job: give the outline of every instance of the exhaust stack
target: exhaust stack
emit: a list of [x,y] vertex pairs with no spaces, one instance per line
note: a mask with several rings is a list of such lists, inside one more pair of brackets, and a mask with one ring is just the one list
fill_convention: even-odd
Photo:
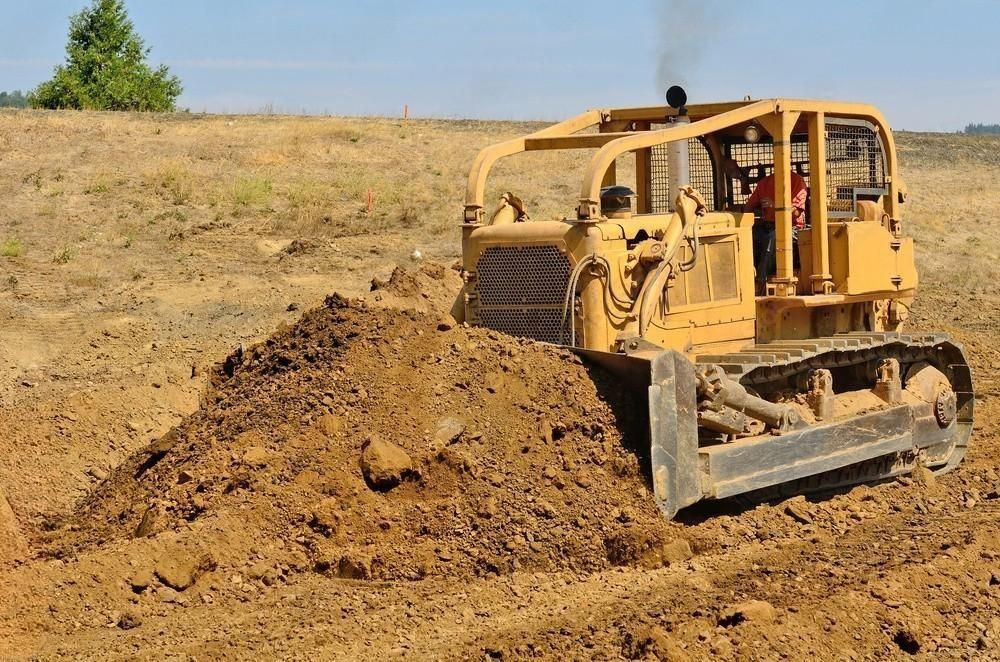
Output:
[[[690,184],[690,170],[688,140],[681,140],[667,144],[667,174],[669,187],[668,204],[669,211],[675,211],[675,203],[676,193],[682,187]],[[677,115],[670,118],[669,122],[673,125],[691,123],[685,106],[687,99],[686,92],[679,86],[674,85],[667,90],[666,99],[669,106],[678,110]]]

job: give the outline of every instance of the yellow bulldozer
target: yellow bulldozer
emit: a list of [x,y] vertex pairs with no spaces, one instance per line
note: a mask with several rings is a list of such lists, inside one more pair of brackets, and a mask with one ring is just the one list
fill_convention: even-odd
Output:
[[[961,348],[944,334],[905,329],[917,282],[912,238],[905,236],[901,210],[905,197],[892,134],[880,111],[868,105],[828,101],[773,99],[687,105],[686,93],[676,86],[669,89],[665,106],[592,110],[528,135],[487,147],[477,155],[469,175],[462,228],[464,287],[457,307],[467,323],[566,347],[615,374],[622,386],[647,393],[652,483],[657,503],[667,517],[700,500],[738,496],[768,498],[885,480],[923,467],[938,473],[953,469],[963,458],[971,435],[974,401],[971,371]],[[483,204],[488,174],[497,160],[526,151],[592,149],[576,208],[562,220],[531,221],[521,197],[506,193],[489,216]]]

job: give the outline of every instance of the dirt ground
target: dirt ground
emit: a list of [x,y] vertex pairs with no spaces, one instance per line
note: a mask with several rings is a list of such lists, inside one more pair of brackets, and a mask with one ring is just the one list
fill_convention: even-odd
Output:
[[[561,659],[884,659],[909,658],[1000,659],[1000,480],[997,465],[998,279],[1000,139],[903,133],[897,136],[909,195],[906,220],[917,244],[923,286],[912,315],[914,328],[950,332],[964,345],[975,372],[978,418],[967,462],[949,476],[907,479],[810,501],[801,498],[744,509],[704,508],[667,523],[656,512],[633,447],[632,403],[600,374],[565,353],[442,320],[456,286],[457,227],[466,170],[478,147],[530,129],[530,124],[367,119],[123,115],[0,111],[0,496],[0,572],[0,659],[80,658]],[[536,191],[526,201],[537,219],[571,206],[576,180],[564,176],[581,161],[532,156],[500,170],[490,190]]]

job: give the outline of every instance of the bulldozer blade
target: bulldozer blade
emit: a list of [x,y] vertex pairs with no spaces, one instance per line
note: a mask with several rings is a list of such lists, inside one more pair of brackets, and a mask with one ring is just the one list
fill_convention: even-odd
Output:
[[652,481],[656,503],[667,518],[672,519],[680,509],[694,503],[702,498],[698,467],[698,438],[696,381],[694,366],[686,357],[676,351],[668,350],[657,355],[650,363],[649,410]]
[[564,346],[564,348],[575,353],[589,363],[597,365],[616,376],[623,385],[634,390],[650,386],[650,359],[644,357]]

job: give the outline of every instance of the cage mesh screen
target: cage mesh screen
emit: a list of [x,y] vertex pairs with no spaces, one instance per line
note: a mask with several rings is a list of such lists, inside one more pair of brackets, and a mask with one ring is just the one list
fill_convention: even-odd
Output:
[[[885,192],[885,158],[877,132],[869,123],[838,120],[826,124],[827,190],[827,207],[832,216],[853,216],[856,198],[875,197]],[[735,161],[746,174],[749,184],[746,191],[738,178],[726,177],[726,205],[743,205],[760,180],[772,173],[774,169],[773,143],[768,138],[754,144],[739,140],[729,140],[724,143],[724,154]],[[806,134],[793,134],[791,140],[792,146],[791,167],[810,185],[808,139]]]
[[861,196],[876,196],[885,192],[886,184],[884,155],[879,137],[873,126],[865,122],[827,122],[826,133],[828,208],[831,215],[853,215],[856,201]]
[[[726,177],[727,205],[743,205],[752,193],[758,182],[772,173],[774,169],[773,142],[762,140],[756,143],[732,140],[724,142],[724,152],[726,156],[736,162],[747,175],[749,186],[745,191],[739,178]],[[792,169],[805,179],[808,187],[809,181],[809,159],[807,137],[803,135],[792,135]]]
[[[688,140],[690,182],[686,182],[695,188],[703,197],[709,209],[716,209],[715,198],[713,166],[709,150],[698,138],[692,138]],[[676,197],[676,191],[670,191],[668,167],[667,145],[663,144],[651,148],[650,184],[651,202],[651,212],[656,213],[668,212],[672,197]]]

